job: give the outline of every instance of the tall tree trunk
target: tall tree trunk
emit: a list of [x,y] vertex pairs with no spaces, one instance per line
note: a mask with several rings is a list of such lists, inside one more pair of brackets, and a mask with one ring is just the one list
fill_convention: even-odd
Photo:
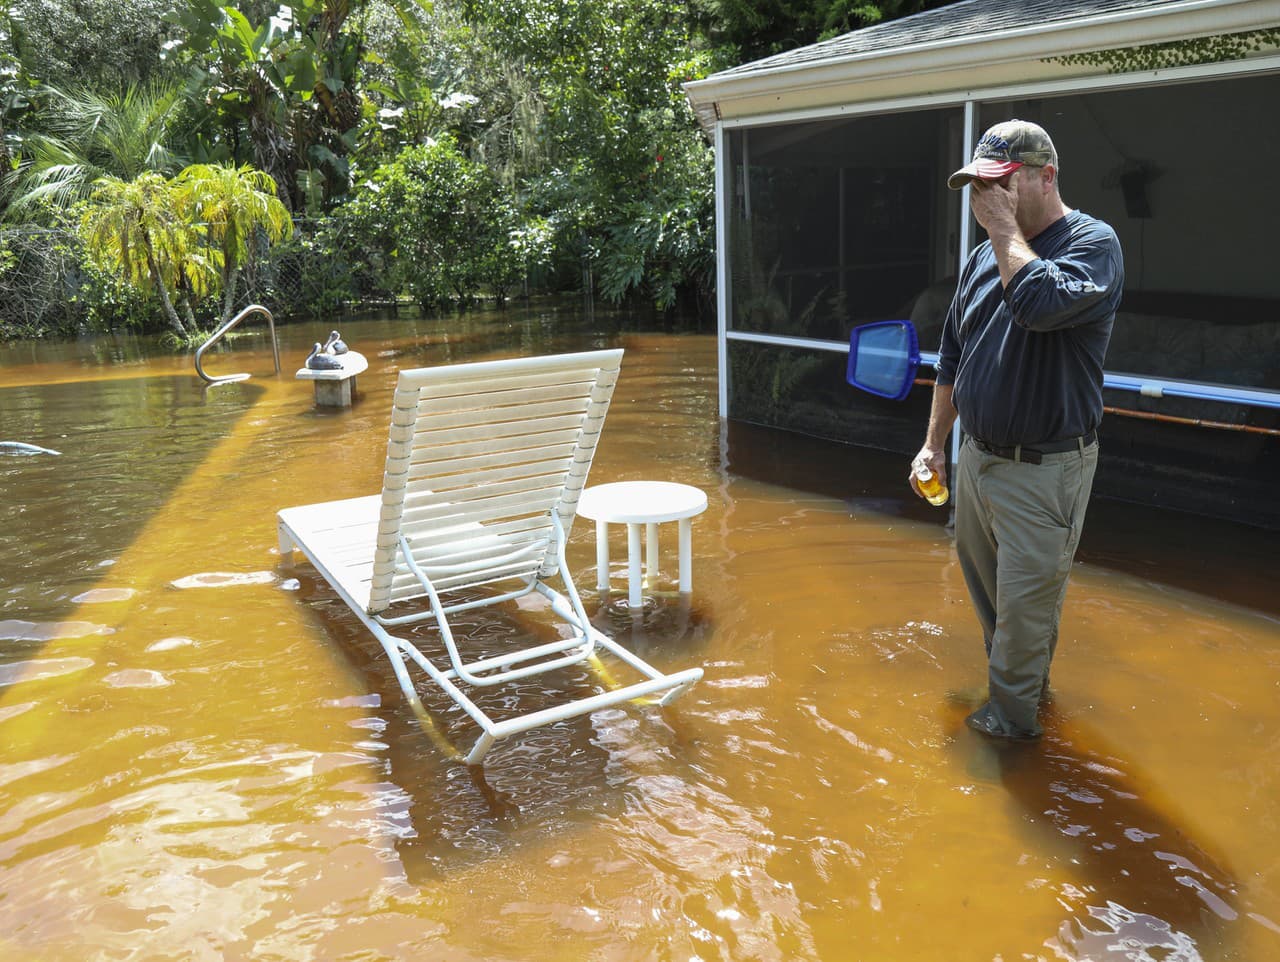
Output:
[[157,265],[153,251],[148,248],[147,253],[148,265],[155,285],[159,293],[171,327],[181,336],[186,337],[187,332],[178,316]]
[[191,331],[199,331],[199,326],[194,315],[190,295],[184,290],[178,300],[181,305],[188,325]]
[[230,320],[234,308],[236,289],[240,272],[239,268],[232,268],[224,273],[224,300],[221,321],[222,325]]

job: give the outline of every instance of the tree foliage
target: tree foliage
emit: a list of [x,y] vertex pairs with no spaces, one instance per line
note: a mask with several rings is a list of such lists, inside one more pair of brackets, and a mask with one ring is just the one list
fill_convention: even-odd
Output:
[[[347,193],[350,185],[349,159],[366,120],[361,87],[363,65],[369,56],[363,37],[363,17],[374,0],[288,0],[273,11],[244,10],[212,0],[189,0],[168,18],[183,29],[184,39],[176,47],[177,59],[187,67],[192,85],[205,91],[205,102],[219,132],[204,144],[209,156],[251,161],[277,181],[282,200],[293,211],[313,211]],[[417,0],[399,0],[385,5],[396,11],[406,32],[417,33]]]
[[219,270],[223,299],[222,322],[229,320],[233,311],[238,278],[242,269],[256,258],[262,244],[283,240],[292,234],[293,225],[287,211],[276,195],[276,185],[269,175],[248,165],[241,166],[198,164],[185,168],[173,182],[179,208],[201,234],[203,242],[217,255],[214,261]]
[[712,59],[701,47],[685,4],[664,0],[467,0],[463,7],[483,39],[523,71],[539,92],[542,111],[537,133],[544,149],[519,180],[531,207],[554,225],[556,249],[564,277],[580,266],[601,279],[601,293],[614,301],[639,292],[664,308],[674,305],[680,290],[709,290],[712,225],[712,172],[709,149],[699,133],[680,84],[705,73]]
[[324,303],[366,293],[406,293],[429,306],[506,294],[523,281],[555,290],[591,289],[613,301],[642,297],[664,310],[684,301],[709,305],[714,263],[711,153],[685,98],[681,84],[721,68],[864,25],[941,5],[935,0],[232,0],[0,0],[0,214],[49,227],[75,210],[89,256],[84,277],[113,270],[164,302],[164,321],[175,329],[199,298],[220,290],[225,314],[268,243],[286,239],[294,219],[309,226],[288,244],[288,256],[333,278]]
[[181,156],[173,150],[175,120],[180,110],[181,90],[176,84],[129,85],[120,93],[100,93],[80,86],[64,91],[50,86],[41,92],[40,126],[25,137],[22,144],[23,160],[9,178],[9,218],[25,218],[42,203],[63,209],[89,196],[100,177],[114,177],[128,182],[144,172],[172,173],[181,166]]
[[164,18],[173,5],[172,0],[6,0],[5,6],[13,27],[10,43],[27,76],[61,89],[90,85],[99,92],[114,91],[155,80],[163,72],[162,53],[176,31]]
[[[292,223],[275,193],[275,184],[267,174],[246,166],[192,165],[172,179],[149,170],[128,181],[111,175],[96,180],[92,200],[84,205],[79,225],[90,259],[101,270],[118,270],[126,283],[144,293],[157,293],[170,326],[178,335],[187,335],[186,326],[196,326],[191,302],[207,296],[223,295],[223,322],[232,314],[238,274],[258,254],[260,247],[291,235]],[[185,326],[176,312],[175,300],[183,306],[189,322]]]
[[538,256],[537,224],[520,224],[510,199],[492,173],[483,165],[462,155],[454,138],[448,137],[420,146],[406,148],[393,161],[376,169],[365,187],[343,213],[358,232],[366,247],[376,253],[391,289],[406,288],[423,307],[437,307],[457,299],[465,302],[477,296],[484,286],[503,293],[520,275],[521,269]]
[[754,60],[830,38],[863,27],[944,6],[956,0],[808,0],[693,0],[694,7],[708,36],[723,47],[722,53],[730,63]]
[[181,212],[177,197],[169,180],[156,172],[146,172],[129,181],[116,177],[99,178],[95,186],[94,203],[86,209],[82,219],[82,233],[91,257],[103,269],[118,269],[130,285],[145,292],[154,290],[160,296],[172,330],[181,335],[188,333],[175,310],[171,292],[185,284],[199,294],[207,287],[212,272],[208,260],[198,254],[198,235],[192,224]]

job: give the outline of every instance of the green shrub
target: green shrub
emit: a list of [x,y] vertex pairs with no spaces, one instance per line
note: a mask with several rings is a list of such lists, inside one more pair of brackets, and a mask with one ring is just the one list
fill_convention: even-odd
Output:
[[425,309],[471,301],[485,291],[500,299],[546,249],[546,229],[540,222],[522,224],[513,199],[486,167],[464,156],[451,136],[423,145],[406,148],[390,163],[380,166],[356,192],[356,198],[336,214],[350,229],[355,246],[367,252],[370,266],[382,287],[393,292],[406,292]]

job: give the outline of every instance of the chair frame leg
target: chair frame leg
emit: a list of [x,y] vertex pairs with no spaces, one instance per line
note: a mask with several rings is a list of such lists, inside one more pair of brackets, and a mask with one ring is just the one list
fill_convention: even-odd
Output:
[[[409,662],[419,667],[478,724],[482,732],[464,759],[468,765],[480,765],[497,741],[528,730],[628,701],[659,695],[658,704],[667,705],[701,678],[704,670],[696,667],[667,675],[595,628],[590,622],[565,560],[565,537],[558,515],[551,513],[556,542],[556,568],[565,592],[556,591],[538,578],[524,590],[506,594],[485,603],[493,603],[536,591],[548,599],[554,612],[575,630],[571,638],[468,664],[463,661],[446,620],[449,612],[476,605],[444,606],[428,576],[410,560],[409,565],[421,581],[430,602],[430,610],[419,615],[386,619],[355,608],[355,613],[382,645],[407,702],[420,720],[430,720],[410,677]],[[594,657],[595,648],[604,648],[644,677],[639,682],[501,721],[493,720],[469,698],[457,683],[485,686],[543,672]],[[388,627],[433,618],[452,667],[442,669],[425,656],[410,639],[390,634]],[[544,659],[534,664],[509,667],[536,658]],[[478,670],[495,669],[491,674],[477,674]],[[410,558],[407,544],[402,544],[406,558]]]

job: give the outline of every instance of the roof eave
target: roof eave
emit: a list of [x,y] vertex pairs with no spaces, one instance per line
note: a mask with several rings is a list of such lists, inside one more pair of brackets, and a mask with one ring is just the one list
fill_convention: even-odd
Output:
[[727,76],[717,75],[684,84],[685,93],[704,127],[709,129],[723,112],[723,104],[736,100],[865,81],[890,79],[896,76],[963,71],[972,80],[979,80],[982,68],[1017,62],[1280,26],[1280,7],[1275,0],[1187,0],[1181,3],[1118,12],[1088,18],[1035,25],[796,64],[790,64]]

